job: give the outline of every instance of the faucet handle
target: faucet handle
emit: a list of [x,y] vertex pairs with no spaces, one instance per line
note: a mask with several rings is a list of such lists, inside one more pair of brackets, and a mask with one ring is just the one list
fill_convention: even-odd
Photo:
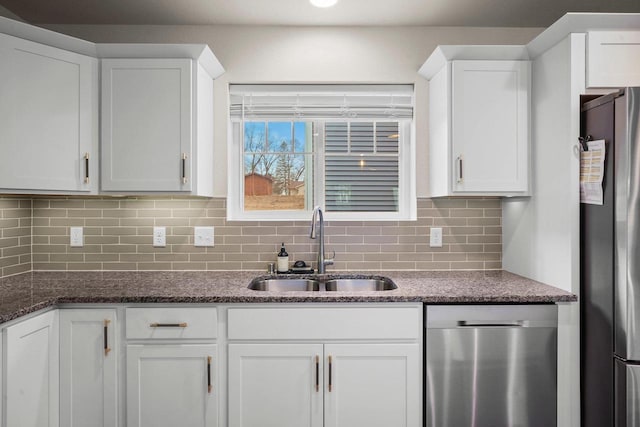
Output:
[[324,262],[325,265],[332,265],[334,264],[335,256],[335,251],[332,251],[332,254],[329,258],[325,257]]

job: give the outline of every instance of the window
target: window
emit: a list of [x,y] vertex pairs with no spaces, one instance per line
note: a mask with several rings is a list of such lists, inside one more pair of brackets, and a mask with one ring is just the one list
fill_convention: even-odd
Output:
[[415,151],[412,133],[413,99],[411,86],[403,85],[322,86],[314,85],[232,85],[230,109],[232,135],[230,139],[229,159],[228,218],[232,220],[252,219],[259,220],[308,220],[315,205],[322,206],[327,219],[356,220],[370,219],[387,220],[415,219]]
[[309,210],[313,203],[312,179],[313,163],[312,123],[275,121],[271,122],[245,121],[243,125],[244,197],[244,210],[249,211],[290,210]]

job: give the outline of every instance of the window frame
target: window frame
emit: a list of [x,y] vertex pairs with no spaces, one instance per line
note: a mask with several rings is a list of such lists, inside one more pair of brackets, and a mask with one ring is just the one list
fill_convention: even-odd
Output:
[[[309,221],[314,206],[320,206],[323,210],[325,220],[332,221],[410,221],[417,219],[415,120],[384,118],[373,119],[369,118],[329,118],[320,120],[316,119],[288,118],[262,118],[239,119],[228,117],[228,152],[227,221]],[[325,122],[339,122],[337,121],[356,122],[380,122],[397,121],[399,125],[398,158],[398,211],[391,212],[379,211],[364,212],[360,211],[341,212],[325,210],[325,157],[324,126]],[[314,203],[309,210],[244,210],[244,121],[263,121],[268,122],[285,121],[296,122],[305,121],[314,123],[313,140],[313,181],[311,185]],[[316,132],[316,125],[322,126]]]

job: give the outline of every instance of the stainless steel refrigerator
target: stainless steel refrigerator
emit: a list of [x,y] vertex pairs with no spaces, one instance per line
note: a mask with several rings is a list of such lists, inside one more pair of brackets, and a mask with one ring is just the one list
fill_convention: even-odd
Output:
[[640,427],[640,120],[640,88],[627,88],[615,93],[583,102],[581,113],[581,135],[596,140],[604,139],[606,147],[603,205],[581,204],[581,296],[581,413],[582,427]]

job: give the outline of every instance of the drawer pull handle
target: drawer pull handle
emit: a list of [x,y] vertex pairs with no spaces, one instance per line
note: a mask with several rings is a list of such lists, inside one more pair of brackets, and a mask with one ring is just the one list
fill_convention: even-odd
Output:
[[103,326],[103,331],[104,351],[104,355],[107,356],[111,350],[111,349],[108,344],[108,326],[110,322],[110,320],[108,319],[104,319]]
[[90,182],[89,173],[89,160],[90,156],[88,152],[86,152],[83,157],[85,162],[85,172],[84,183],[87,184]]
[[328,391],[331,392],[332,392],[333,385],[332,382],[332,368],[333,360],[331,355],[329,355],[328,358],[328,366],[329,370],[328,377]]
[[317,354],[315,357],[315,388],[316,392],[319,392],[319,368],[320,358]]
[[182,179],[182,184],[187,184],[186,167],[187,153],[182,153],[181,159],[182,165],[182,174],[181,181]]
[[188,326],[186,322],[182,322],[184,323],[151,323],[150,326],[152,328],[166,328],[164,327],[171,328],[185,328]]
[[212,358],[213,357],[209,356],[207,358],[207,383],[208,391],[209,395],[211,393],[213,389],[211,379],[211,366]]

